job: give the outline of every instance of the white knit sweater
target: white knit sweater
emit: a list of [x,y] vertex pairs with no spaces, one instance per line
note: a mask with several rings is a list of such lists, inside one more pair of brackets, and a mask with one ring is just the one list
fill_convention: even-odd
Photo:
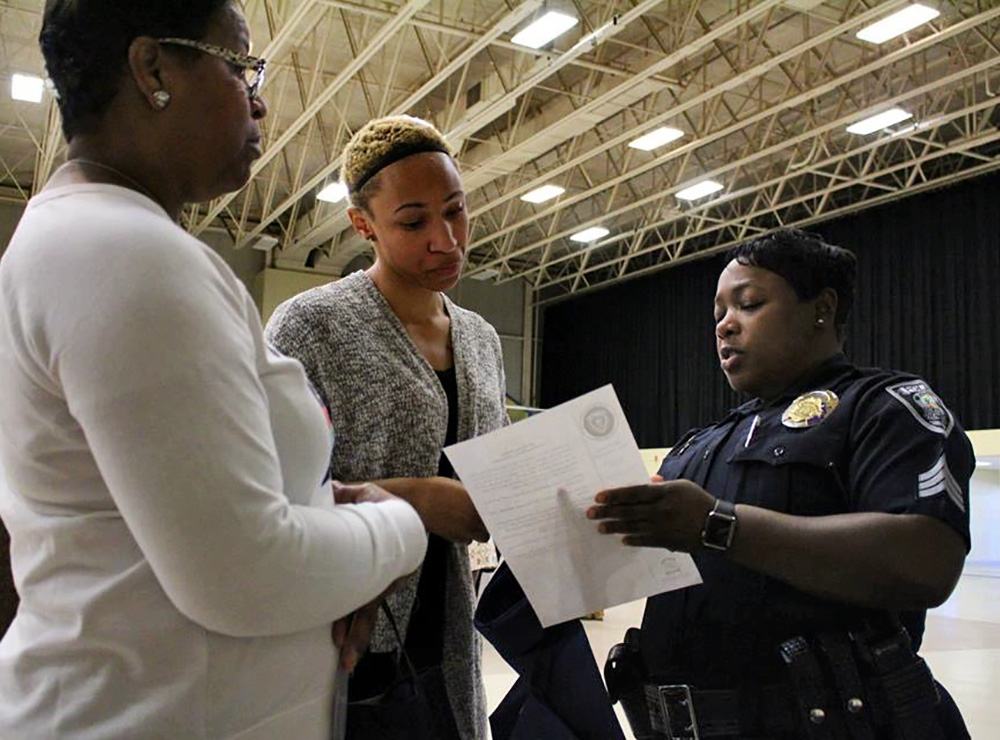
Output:
[[21,601],[17,617],[0,645],[0,736],[5,740],[156,738],[267,740],[328,738],[331,687],[338,653],[331,644],[330,623],[381,593],[395,578],[416,568],[425,550],[425,528],[406,502],[334,507],[329,486],[321,486],[330,454],[331,434],[299,364],[266,350],[256,309],[239,280],[216,254],[174,224],[157,204],[133,191],[111,185],[76,185],[47,190],[32,200],[0,265],[0,453],[8,485],[0,485],[0,510],[12,536],[12,566]]

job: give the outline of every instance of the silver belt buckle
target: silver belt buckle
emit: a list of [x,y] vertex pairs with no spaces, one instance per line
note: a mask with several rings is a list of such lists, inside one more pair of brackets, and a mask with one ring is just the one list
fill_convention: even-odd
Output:
[[697,720],[690,685],[662,685],[656,686],[646,685],[646,694],[650,709],[651,728],[669,740],[700,740]]

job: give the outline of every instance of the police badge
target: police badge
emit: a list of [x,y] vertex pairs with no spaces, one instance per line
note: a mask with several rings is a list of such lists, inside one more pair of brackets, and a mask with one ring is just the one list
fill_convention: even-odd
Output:
[[782,424],[789,428],[806,428],[819,424],[835,410],[839,404],[839,397],[832,390],[817,390],[798,396],[782,414]]

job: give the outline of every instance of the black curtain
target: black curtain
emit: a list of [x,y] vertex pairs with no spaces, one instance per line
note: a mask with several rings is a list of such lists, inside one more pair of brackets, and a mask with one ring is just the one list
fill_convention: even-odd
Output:
[[[993,174],[808,228],[831,242],[854,250],[859,260],[857,299],[849,324],[845,351],[857,364],[899,369],[919,374],[931,383],[967,429],[1000,428],[1000,209],[1000,174]],[[715,356],[712,311],[716,280],[725,262],[719,257],[695,262],[546,307],[543,313],[540,404],[547,408],[609,382],[614,384],[640,447],[670,446],[688,428],[707,424],[741,401],[727,386]]]

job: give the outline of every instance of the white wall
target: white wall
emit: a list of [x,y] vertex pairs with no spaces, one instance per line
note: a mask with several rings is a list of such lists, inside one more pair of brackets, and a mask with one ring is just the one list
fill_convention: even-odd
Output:
[[[970,482],[970,526],[972,542],[971,550],[967,558],[965,570],[967,574],[1000,576],[1000,467],[977,468]],[[1000,459],[995,457],[990,461],[994,464]]]
[[[516,282],[499,285],[475,280],[463,280],[448,294],[457,304],[480,314],[496,328],[502,343],[508,394],[521,403],[524,396],[522,372],[524,352],[524,314],[525,292],[522,283]],[[297,294],[335,278],[315,273],[268,269],[259,273],[254,280],[252,290],[265,323],[279,303]]]
[[524,310],[525,296],[524,283],[520,281],[500,284],[474,280],[463,280],[448,294],[457,304],[480,314],[495,327],[500,337],[503,351],[508,394],[522,405],[527,405],[528,395],[523,385],[524,331]]
[[256,276],[264,269],[266,262],[266,253],[251,248],[233,249],[233,242],[227,233],[222,231],[208,231],[201,234],[199,238],[221,256],[251,292]]

